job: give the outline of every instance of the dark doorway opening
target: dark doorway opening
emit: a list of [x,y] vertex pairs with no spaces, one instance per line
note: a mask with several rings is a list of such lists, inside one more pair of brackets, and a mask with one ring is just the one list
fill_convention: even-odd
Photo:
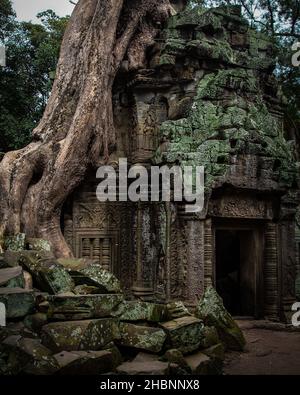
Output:
[[256,316],[256,279],[257,257],[258,257],[255,232],[251,230],[229,229],[216,229],[216,283],[217,291],[223,299],[226,308],[233,316]]

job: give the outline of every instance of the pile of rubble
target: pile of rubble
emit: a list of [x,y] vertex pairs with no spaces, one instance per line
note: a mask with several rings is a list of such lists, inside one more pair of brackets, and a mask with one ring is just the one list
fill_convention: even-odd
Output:
[[100,374],[110,373],[125,374],[221,374],[225,349],[242,350],[245,344],[243,334],[225,309],[221,300],[212,287],[207,289],[194,314],[191,314],[181,301],[168,304],[159,304],[135,300],[125,301],[118,279],[95,262],[82,259],[55,259],[47,242],[43,240],[26,240],[25,235],[19,235],[6,241],[6,250],[0,257],[0,302],[6,306],[7,326],[0,328],[0,374],[31,374],[35,375]]

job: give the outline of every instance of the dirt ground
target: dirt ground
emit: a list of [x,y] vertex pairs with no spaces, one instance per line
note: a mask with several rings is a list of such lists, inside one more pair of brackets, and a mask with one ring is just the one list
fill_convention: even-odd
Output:
[[300,375],[300,330],[289,331],[279,325],[269,325],[252,321],[238,321],[239,326],[241,327],[245,335],[247,342],[246,350],[242,354],[234,352],[228,353],[226,359],[224,373],[227,375]]

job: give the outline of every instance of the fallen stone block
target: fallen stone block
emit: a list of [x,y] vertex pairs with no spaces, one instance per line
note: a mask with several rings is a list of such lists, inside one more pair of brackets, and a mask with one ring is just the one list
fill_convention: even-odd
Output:
[[203,340],[201,344],[201,348],[208,348],[212,346],[220,343],[220,338],[216,329],[217,328],[205,326],[203,329]]
[[134,349],[143,350],[151,352],[158,353],[162,350],[166,339],[166,334],[162,329],[145,326],[140,326],[132,324],[126,323],[120,323],[120,338],[118,342],[121,346],[129,347]]
[[118,322],[116,319],[106,318],[106,319],[74,321],[50,323],[42,328],[41,336],[43,344],[57,354],[62,351],[75,351],[86,350],[97,351],[102,349],[113,341],[119,338],[119,333]]
[[231,316],[227,311],[224,306],[222,300],[213,287],[208,287],[205,292],[197,307],[196,314],[197,317],[203,320],[206,326],[211,326],[216,328],[221,339],[229,350],[242,351],[246,343],[245,339],[242,332],[236,323]]
[[179,350],[184,354],[192,352],[198,349],[203,341],[203,325],[202,321],[192,316],[178,318],[161,324],[159,325],[165,330],[168,335],[168,342],[171,348],[175,348]]
[[35,253],[31,254],[22,254],[19,260],[20,264],[32,275],[34,282],[39,290],[47,292],[51,294],[59,294],[72,291],[74,287],[74,283],[69,273],[62,266],[58,264],[56,260],[52,259],[46,259],[40,258],[40,253]]
[[28,290],[32,290],[33,288],[33,281],[32,277],[30,273],[26,271],[23,271],[24,283],[24,289]]
[[67,270],[75,273],[87,268],[93,264],[97,264],[97,261],[83,258],[60,258],[56,261],[60,264]]
[[56,372],[59,367],[58,363],[52,355],[51,351],[42,345],[39,340],[21,337],[19,336],[11,336],[3,341],[2,345],[7,352],[9,352],[9,368],[13,374],[43,375],[51,375]]
[[191,316],[192,315],[188,310],[182,301],[176,301],[168,304],[167,307],[169,312],[170,320],[187,316]]
[[0,288],[0,302],[4,304],[6,308],[6,318],[9,319],[22,318],[29,314],[33,311],[35,304],[35,300],[33,291],[28,291],[24,289],[18,288]]
[[90,286],[97,287],[101,293],[122,293],[121,286],[119,280],[110,272],[104,269],[100,265],[92,264],[78,270],[73,270],[75,269],[70,270],[70,274],[74,281],[76,286],[81,285],[86,285]]
[[49,319],[66,321],[71,320],[77,320],[95,318],[99,318],[110,317],[113,310],[117,308],[119,304],[123,301],[123,294],[106,294],[102,295],[81,295],[65,296],[59,295],[46,297],[49,304],[48,315]]
[[169,316],[168,310],[166,305],[145,302],[137,301],[133,301],[131,302],[125,302],[120,305],[118,311],[114,314],[119,317],[120,321],[127,321],[131,322],[140,321],[157,322],[155,323],[162,322],[168,320]]
[[156,361],[158,360],[158,356],[156,354],[152,354],[143,352],[139,352],[135,358],[134,358],[133,362],[143,362]]
[[17,288],[24,288],[25,286],[25,281],[22,268],[19,266],[11,268],[1,269],[0,270],[0,287]]
[[39,333],[41,332],[42,327],[46,325],[48,322],[47,314],[41,313],[39,312],[34,314],[26,316],[23,322],[24,322],[25,327],[34,332]]
[[158,361],[148,361],[146,362],[126,362],[121,365],[117,368],[117,372],[118,374],[129,375],[168,375],[169,371],[169,364],[167,363],[162,362]]
[[174,364],[178,366],[182,369],[186,371],[187,373],[191,373],[191,370],[184,357],[182,353],[182,352],[177,349],[169,349],[162,358],[163,361],[167,361],[171,364]]
[[51,245],[47,240],[36,238],[27,238],[26,241],[26,243],[28,250],[41,251],[46,251],[50,252],[52,250],[52,246]]
[[4,244],[5,250],[14,251],[18,252],[19,251],[25,250],[25,241],[26,237],[25,234],[19,233],[21,234],[19,234],[12,236],[7,236],[5,239]]
[[186,356],[185,360],[188,366],[190,367],[192,374],[197,375],[210,375],[215,373],[210,358],[206,355],[200,352],[194,354]]
[[202,350],[202,353],[210,357],[213,364],[216,374],[222,374],[224,359],[225,361],[225,349],[224,344],[220,343],[218,344],[210,347],[204,350]]
[[110,351],[104,350],[102,351],[79,351],[67,352],[65,351],[55,355],[54,356],[59,366],[58,375],[97,375],[106,373],[114,371],[116,367],[114,361],[113,355]]

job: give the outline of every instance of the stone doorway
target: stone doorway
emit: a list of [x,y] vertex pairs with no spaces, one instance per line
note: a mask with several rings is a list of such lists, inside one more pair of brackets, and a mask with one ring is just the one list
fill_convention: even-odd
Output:
[[219,225],[215,227],[215,281],[216,289],[223,299],[225,306],[232,315],[237,316],[245,316],[259,318],[263,316],[264,307],[263,292],[263,278],[264,234],[261,226],[237,223],[235,226]]

